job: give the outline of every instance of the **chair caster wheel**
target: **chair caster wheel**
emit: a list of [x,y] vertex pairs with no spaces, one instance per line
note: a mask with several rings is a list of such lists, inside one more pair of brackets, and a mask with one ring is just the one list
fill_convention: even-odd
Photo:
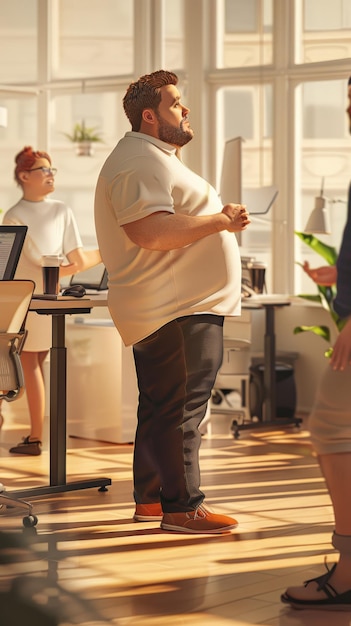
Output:
[[237,421],[235,419],[232,423],[231,428],[231,430],[233,434],[234,439],[238,439],[240,436],[240,434],[238,426],[239,426]]
[[36,515],[29,515],[23,518],[23,526],[26,528],[28,528],[36,526],[38,522],[38,519]]

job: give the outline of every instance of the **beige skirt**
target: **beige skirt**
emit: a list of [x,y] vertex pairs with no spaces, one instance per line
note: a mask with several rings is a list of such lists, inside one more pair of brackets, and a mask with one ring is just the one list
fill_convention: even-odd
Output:
[[313,445],[318,455],[347,452],[351,452],[351,366],[349,366],[343,371],[335,371],[328,365],[321,379],[316,395],[314,406],[308,420],[307,427],[309,428]]
[[52,339],[52,321],[50,315],[40,315],[35,312],[29,312],[27,318],[25,327],[28,332],[23,349],[24,351],[33,352],[38,352],[50,350]]

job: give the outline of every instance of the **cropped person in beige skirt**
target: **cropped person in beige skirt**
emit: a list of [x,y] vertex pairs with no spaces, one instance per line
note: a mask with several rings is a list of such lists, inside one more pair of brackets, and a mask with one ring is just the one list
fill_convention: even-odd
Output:
[[[335,276],[337,287],[337,294],[334,304],[334,309],[346,322],[335,343],[332,356],[320,383],[315,402],[308,424],[312,441],[332,501],[335,523],[335,527],[332,537],[332,544],[339,553],[339,560],[321,576],[305,582],[304,586],[288,588],[282,596],[282,601],[297,609],[351,610],[351,500],[350,496],[351,474],[351,285],[351,185],[348,200],[348,215],[336,267],[332,269],[320,268],[312,270],[306,264],[305,269],[315,283],[329,285]],[[349,105],[347,109],[351,127],[351,77],[348,84]]]

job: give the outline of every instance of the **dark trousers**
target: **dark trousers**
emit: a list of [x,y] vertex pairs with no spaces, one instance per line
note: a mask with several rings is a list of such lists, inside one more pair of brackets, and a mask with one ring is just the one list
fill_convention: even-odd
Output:
[[223,356],[223,317],[209,314],[199,314],[179,318],[167,324],[145,339],[133,346],[139,391],[138,424],[136,434],[134,453],[134,498],[137,503],[148,503],[161,501],[164,512],[179,512],[195,509],[202,503],[204,496],[200,488],[199,450],[201,438],[198,428],[204,416],[218,370],[221,365]]

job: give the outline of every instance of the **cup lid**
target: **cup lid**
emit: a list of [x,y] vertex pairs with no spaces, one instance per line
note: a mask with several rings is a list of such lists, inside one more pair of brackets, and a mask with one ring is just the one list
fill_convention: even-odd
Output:
[[263,262],[255,261],[253,262],[248,264],[248,268],[251,269],[267,269],[267,264]]
[[63,255],[42,255],[41,260],[42,266],[52,267],[56,267],[60,266],[64,259]]

